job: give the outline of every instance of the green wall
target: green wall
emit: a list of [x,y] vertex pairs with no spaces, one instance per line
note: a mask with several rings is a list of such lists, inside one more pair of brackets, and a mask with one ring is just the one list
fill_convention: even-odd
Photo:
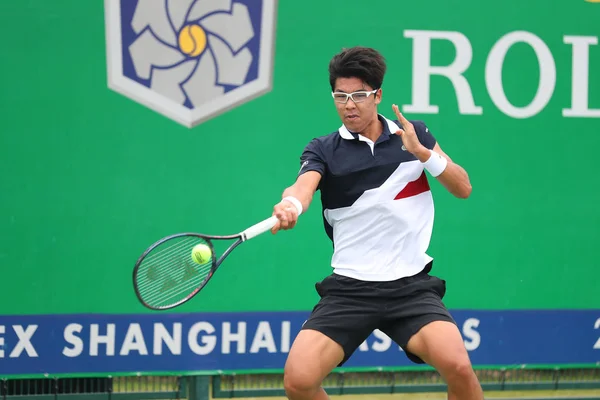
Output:
[[[273,91],[193,128],[189,129],[107,88],[104,6],[101,0],[0,1],[1,72],[0,109],[0,314],[103,313],[145,313],[132,291],[131,270],[139,254],[152,242],[173,232],[196,231],[213,234],[233,234],[269,216],[283,189],[294,181],[303,147],[311,138],[332,132],[340,125],[329,92],[327,63],[343,46],[364,45],[379,48],[389,63],[380,111],[392,118],[391,104],[410,105],[413,94],[413,42],[411,30],[460,32],[472,46],[472,60],[464,75],[481,114],[461,114],[454,87],[449,79],[432,75],[430,101],[439,107],[438,113],[406,112],[411,119],[424,119],[444,150],[469,172],[474,192],[468,200],[453,199],[436,181],[432,183],[436,205],[436,223],[429,253],[436,258],[434,272],[448,281],[447,305],[453,309],[600,308],[600,271],[596,250],[600,241],[600,193],[597,153],[600,143],[600,117],[562,117],[563,109],[571,108],[573,46],[564,42],[566,36],[599,37],[600,5],[577,0],[482,2],[476,0],[407,2],[342,0],[297,2],[285,0],[278,2]],[[176,311],[310,310],[317,299],[313,284],[330,272],[331,245],[322,229],[318,194],[311,209],[303,216],[296,229],[273,236],[266,234],[237,249],[199,297]],[[513,30],[534,33],[549,49],[556,67],[556,84],[547,105],[528,118],[512,118],[499,109],[486,86],[486,59],[495,43]],[[534,50],[520,42],[508,50],[501,74],[505,94],[515,107],[527,106],[536,94],[540,73]],[[589,46],[589,109],[600,109],[600,45]],[[456,59],[456,48],[447,40],[431,41],[431,64],[444,66]]]

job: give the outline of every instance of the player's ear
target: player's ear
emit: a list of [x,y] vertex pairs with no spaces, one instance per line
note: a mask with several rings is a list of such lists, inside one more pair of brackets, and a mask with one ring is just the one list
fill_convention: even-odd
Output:
[[377,92],[375,94],[375,103],[376,105],[380,104],[382,97],[382,90],[380,87]]

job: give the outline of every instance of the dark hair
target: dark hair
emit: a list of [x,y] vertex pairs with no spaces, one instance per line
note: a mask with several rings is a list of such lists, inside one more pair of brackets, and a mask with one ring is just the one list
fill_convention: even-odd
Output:
[[331,59],[329,66],[329,77],[332,90],[334,92],[337,78],[348,78],[355,77],[360,79],[374,89],[381,88],[386,70],[386,65],[384,57],[374,49],[366,47],[356,46],[358,47],[345,48]]

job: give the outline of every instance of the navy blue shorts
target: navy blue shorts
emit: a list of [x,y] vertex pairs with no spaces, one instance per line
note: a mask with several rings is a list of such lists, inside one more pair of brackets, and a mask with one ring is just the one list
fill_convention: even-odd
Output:
[[312,311],[311,315],[302,328],[319,331],[338,343],[344,349],[344,358],[339,366],[343,365],[360,345],[377,328],[387,335],[404,350],[408,358],[415,363],[423,364],[425,362],[405,349],[410,338],[428,323],[435,321],[446,321],[456,323],[442,301],[446,291],[446,282],[428,274],[432,267],[430,262],[422,272],[414,276],[386,282],[368,282],[334,274],[330,275],[314,286],[321,298]]

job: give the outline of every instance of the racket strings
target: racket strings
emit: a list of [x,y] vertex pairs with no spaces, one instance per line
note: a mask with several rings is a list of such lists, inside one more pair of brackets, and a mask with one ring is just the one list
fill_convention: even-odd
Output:
[[169,271],[175,273],[179,270],[174,267],[176,263],[181,262],[181,253],[187,249],[193,247],[198,241],[188,238],[157,252],[151,256],[146,258],[140,267],[138,274],[138,287],[145,289],[148,295],[152,295],[154,290],[159,290],[161,285],[164,284],[164,279],[158,279],[162,276],[169,275]]
[[[157,278],[160,273],[157,268],[167,271],[172,270],[173,265],[181,261],[180,258],[182,253],[188,249],[190,249],[199,242],[192,237],[188,237],[173,244],[159,251],[155,251],[152,255],[146,257],[141,266],[142,267],[146,267],[146,274],[138,273],[138,283],[146,282],[155,283],[157,282]],[[139,272],[143,272],[141,268]]]
[[[170,305],[179,301],[185,298],[197,288],[199,284],[195,281],[190,280],[181,285],[174,286],[170,291],[164,293],[160,292],[153,299],[154,303],[159,306]],[[208,272],[205,276],[208,276]],[[202,279],[200,283],[204,280]]]
[[184,276],[178,280],[182,283],[177,284],[177,280],[170,276],[169,276],[163,281],[151,286],[143,285],[138,284],[138,289],[144,293],[142,296],[149,299],[151,298],[153,302],[160,305],[164,303],[169,304],[167,300],[173,297],[179,297],[183,292],[188,291],[191,287],[195,288],[200,283],[208,276],[212,267],[212,263],[208,263],[198,268],[198,279],[191,279],[191,277]]
[[208,244],[206,240],[196,236],[182,236],[167,241],[154,248],[139,265],[136,277],[136,283],[140,297],[150,306],[158,308],[169,306],[182,301],[200,287],[212,271],[213,258],[211,257],[207,263],[201,264],[196,263],[192,260],[191,253],[193,247],[198,244]]

